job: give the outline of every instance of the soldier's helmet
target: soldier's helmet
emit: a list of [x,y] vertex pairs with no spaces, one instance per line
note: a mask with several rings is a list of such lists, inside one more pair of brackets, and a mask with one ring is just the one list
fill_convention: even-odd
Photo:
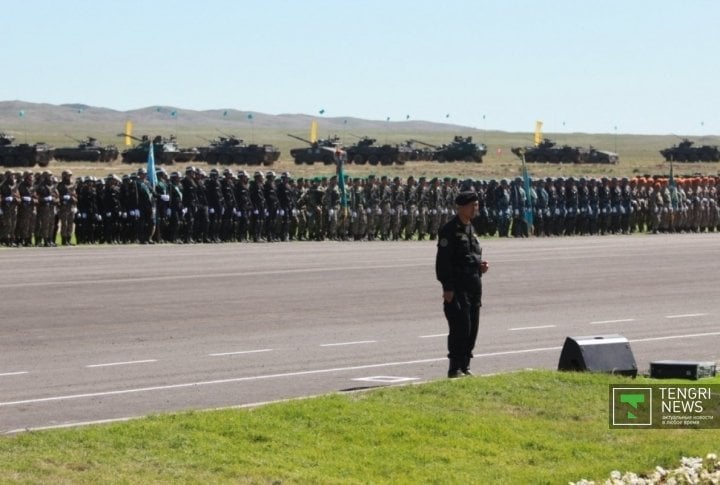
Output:
[[214,168],[210,170],[210,176],[213,177],[217,177],[219,174],[218,170],[215,168]]
[[276,175],[275,172],[271,171],[268,171],[265,176],[267,177],[265,178],[275,178]]

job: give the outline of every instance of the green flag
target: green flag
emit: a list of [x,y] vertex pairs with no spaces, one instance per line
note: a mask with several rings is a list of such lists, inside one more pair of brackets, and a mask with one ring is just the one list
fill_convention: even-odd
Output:
[[323,115],[325,113],[325,109],[324,108],[319,110],[319,114]]
[[247,118],[248,120],[252,120],[253,119],[253,115],[252,113],[248,113]]
[[25,116],[25,112],[24,110],[20,110],[18,114],[21,118]]

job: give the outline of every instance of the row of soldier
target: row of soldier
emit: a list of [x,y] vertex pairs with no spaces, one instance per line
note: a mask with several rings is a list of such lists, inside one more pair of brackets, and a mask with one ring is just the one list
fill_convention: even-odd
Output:
[[152,184],[145,169],[121,177],[111,174],[105,180],[79,176],[76,180],[68,169],[57,179],[50,172],[17,174],[7,171],[0,182],[0,243],[8,246],[54,245],[59,232],[62,244],[71,244],[73,234],[78,243],[122,243],[323,240],[386,240],[435,238],[438,228],[454,215],[454,197],[463,189],[478,192],[480,209],[475,225],[479,235],[509,237],[647,232],[714,231],[720,223],[718,196],[715,177],[696,177],[672,180],[650,176],[627,179],[546,178],[525,183],[521,178],[483,181],[452,178],[378,177],[346,178],[343,192],[336,177],[292,178],[289,173],[257,172],[251,177],[246,171],[210,170],[209,174],[195,167],[188,167],[183,174],[159,169]]

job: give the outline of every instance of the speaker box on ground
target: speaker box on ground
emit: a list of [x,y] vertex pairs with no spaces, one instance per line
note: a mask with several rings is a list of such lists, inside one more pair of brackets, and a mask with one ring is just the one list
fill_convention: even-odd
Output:
[[608,335],[573,337],[567,337],[560,355],[558,370],[602,372],[625,375],[635,377],[637,373],[637,366],[631,349],[628,340],[620,335]]
[[650,378],[684,378],[697,380],[698,379],[708,377],[714,377],[716,374],[716,363],[712,362],[678,361],[676,360],[664,360],[660,361],[655,361],[650,363]]

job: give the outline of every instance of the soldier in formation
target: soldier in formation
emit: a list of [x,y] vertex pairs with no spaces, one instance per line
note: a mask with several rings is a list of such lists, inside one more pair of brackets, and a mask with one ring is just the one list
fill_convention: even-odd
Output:
[[7,246],[140,243],[209,243],[243,241],[267,242],[301,240],[409,240],[436,239],[439,228],[455,216],[455,199],[460,191],[472,191],[478,195],[478,212],[472,223],[478,235],[506,237],[591,235],[672,232],[708,232],[720,230],[720,196],[717,189],[718,177],[691,177],[669,180],[663,177],[606,178],[550,178],[531,180],[528,192],[523,180],[459,180],[454,178],[376,177],[323,177],[294,179],[288,171],[281,174],[225,170],[221,174],[213,168],[208,175],[196,167],[186,167],[184,174],[157,169],[157,183],[151,187],[144,169],[121,177],[110,173],[106,178],[76,177],[67,169],[57,178],[50,172],[6,172],[0,176],[0,244]]

